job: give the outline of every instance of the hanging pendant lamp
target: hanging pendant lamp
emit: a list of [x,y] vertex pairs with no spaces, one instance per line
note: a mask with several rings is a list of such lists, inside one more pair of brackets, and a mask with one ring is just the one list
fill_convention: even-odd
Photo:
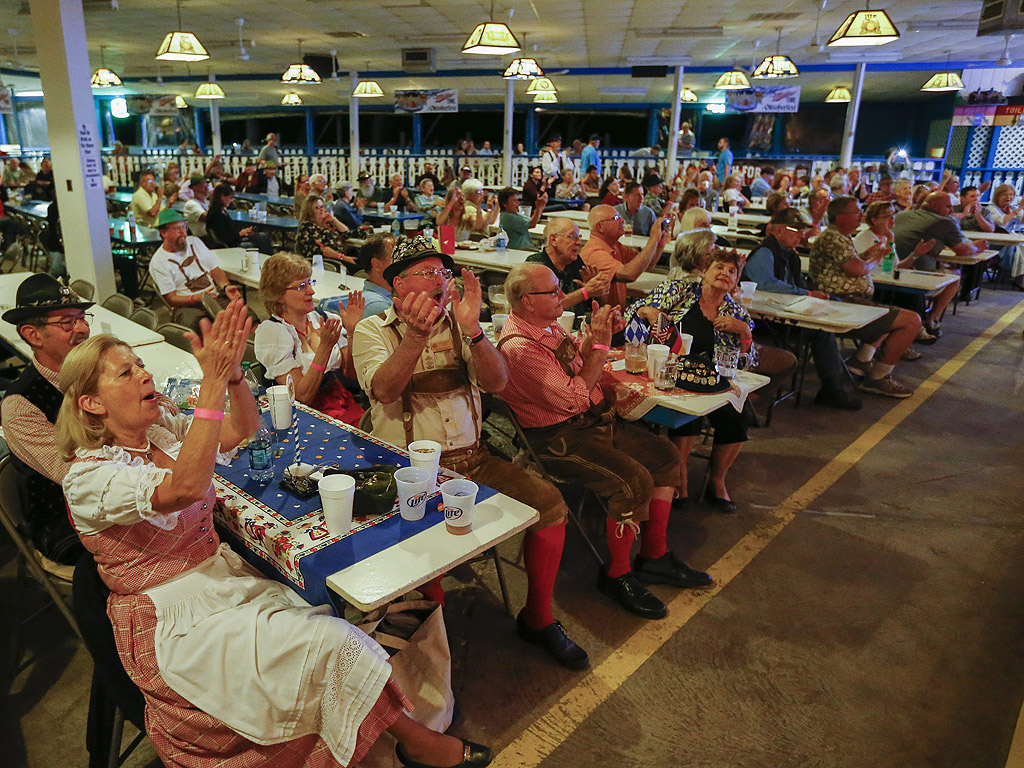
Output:
[[320,76],[308,65],[303,62],[301,50],[302,39],[298,39],[298,63],[292,64],[286,69],[281,78],[281,82],[292,84],[319,84],[322,82]]
[[208,52],[195,35],[190,32],[181,31],[182,26],[181,19],[181,1],[177,0],[178,30],[170,32],[166,35],[155,57],[159,60],[163,60],[193,62],[200,61],[210,58]]
[[687,103],[694,103],[698,101],[698,97],[694,91],[688,88],[684,88],[680,96],[682,102]]
[[194,98],[207,100],[222,99],[226,97],[226,95],[222,88],[217,83],[213,81],[211,76],[210,80],[199,85],[194,95]]
[[825,103],[848,103],[852,100],[852,96],[849,90],[844,87],[834,87],[825,98]]
[[721,90],[737,90],[748,89],[752,86],[747,76],[742,70],[734,69],[722,74],[715,83],[714,88]]
[[101,46],[101,67],[94,72],[91,79],[91,86],[94,88],[105,88],[122,86],[123,82],[117,74],[105,66],[105,46]]
[[558,98],[556,92],[541,92],[534,95],[534,103],[558,103]]
[[851,13],[831,37],[828,42],[827,46],[869,46],[882,45],[900,39],[900,33],[884,10],[870,11],[870,3],[866,2],[866,10]]
[[536,95],[542,93],[557,93],[557,90],[550,79],[546,77],[532,79],[526,91],[527,95]]
[[[357,84],[351,95],[355,98],[378,98],[384,96],[384,92],[376,81],[370,80],[360,80]],[[369,70],[370,62],[367,62],[367,70]]]
[[183,109],[188,107],[187,103],[182,96],[176,94],[175,99],[175,106],[179,109]]
[[520,44],[506,24],[494,21],[494,1],[492,0],[491,7],[490,20],[477,26],[470,35],[462,49],[462,54],[503,55],[516,52],[521,49]]
[[765,57],[752,73],[752,77],[756,79],[783,79],[797,77],[799,74],[799,70],[789,57],[781,54],[781,27],[778,31],[777,51],[775,55]]
[[291,92],[286,94],[285,94],[281,101],[281,104],[287,106],[299,106],[303,104],[301,97],[297,93]]

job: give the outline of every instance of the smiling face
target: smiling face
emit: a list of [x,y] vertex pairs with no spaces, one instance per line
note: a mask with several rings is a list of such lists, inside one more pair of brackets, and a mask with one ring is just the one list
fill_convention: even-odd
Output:
[[156,185],[155,177],[151,172],[140,175],[139,184],[142,189],[151,194],[155,191]]
[[42,360],[58,367],[71,350],[89,338],[90,329],[85,309],[70,309],[51,310],[40,325],[27,325],[19,327],[18,331],[33,349],[34,354]]
[[290,281],[284,291],[281,301],[285,308],[285,312],[291,315],[305,315],[313,311],[314,299],[314,290],[313,282],[310,276],[304,276]]
[[505,204],[504,211],[512,213],[518,213],[520,208],[520,199],[518,194],[511,194]]
[[739,271],[737,265],[726,261],[713,261],[705,271],[703,276],[703,280],[705,288],[713,288],[727,293],[733,290],[737,283],[739,276]]
[[971,206],[978,201],[979,194],[976,188],[972,190],[964,193],[961,197],[961,203],[965,208]]
[[160,407],[157,401],[152,375],[147,372],[141,360],[129,347],[118,345],[108,349],[100,359],[100,373],[95,394],[79,396],[79,404],[81,409],[105,419],[108,429],[116,434],[147,427],[153,424],[160,415]]
[[534,180],[539,182],[542,178],[543,172],[540,167],[534,167],[530,173],[530,178]]
[[177,253],[185,250],[187,243],[187,227],[185,221],[178,221],[166,225],[160,228],[159,232],[163,242],[163,248],[171,253]]
[[423,194],[428,197],[433,195],[434,191],[434,185],[432,180],[428,179],[424,179],[420,185],[420,189]]
[[429,257],[413,263],[399,275],[394,278],[393,285],[393,291],[398,304],[407,294],[425,292],[443,310],[447,303],[447,291],[450,275],[439,257]]

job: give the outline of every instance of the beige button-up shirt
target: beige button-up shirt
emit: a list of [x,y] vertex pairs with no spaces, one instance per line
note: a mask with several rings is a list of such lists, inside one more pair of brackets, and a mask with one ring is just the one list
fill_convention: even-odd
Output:
[[[412,394],[413,431],[414,439],[429,439],[440,443],[444,452],[471,446],[479,440],[479,431],[474,421],[472,408],[479,417],[481,413],[480,392],[470,349],[448,312],[436,323],[429,341],[414,369],[416,373],[459,365],[457,355],[461,355],[468,365],[471,384],[469,396],[464,390],[445,395]],[[372,435],[399,447],[407,447],[401,397],[388,405],[375,400],[372,385],[373,378],[380,367],[397,349],[399,343],[388,326],[395,325],[404,339],[408,331],[406,323],[400,321],[392,306],[382,318],[377,315],[366,318],[356,326],[352,342],[353,358],[360,385],[371,401]],[[452,330],[458,347],[453,349]]]

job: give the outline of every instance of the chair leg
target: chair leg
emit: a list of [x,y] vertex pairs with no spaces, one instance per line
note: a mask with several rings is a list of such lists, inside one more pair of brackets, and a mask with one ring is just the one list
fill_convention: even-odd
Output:
[[505,608],[506,615],[511,618],[514,614],[513,613],[510,599],[504,575],[503,568],[498,551],[496,547],[492,547],[488,552],[489,556],[493,559],[495,565],[497,577]]
[[108,757],[108,768],[119,768],[121,761],[121,745],[123,734],[125,718],[123,711],[117,706],[115,713],[111,736],[110,751]]
[[579,505],[576,510],[569,509],[568,516],[579,532],[587,546],[590,550],[600,565],[604,565],[605,562],[582,525],[581,515],[586,497],[586,494],[582,494]]

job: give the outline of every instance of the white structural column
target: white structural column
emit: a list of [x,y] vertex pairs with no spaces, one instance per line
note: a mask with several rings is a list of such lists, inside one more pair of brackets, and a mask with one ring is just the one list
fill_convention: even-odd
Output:
[[[360,166],[359,107],[359,99],[350,94],[349,103],[350,108],[349,115],[350,165],[350,180],[353,184],[357,183]],[[354,70],[351,74],[351,94],[358,84],[358,73]]]
[[859,110],[862,94],[866,65],[863,61],[856,65],[850,103],[848,105],[844,128],[840,159],[840,167],[847,168],[851,166]]
[[502,173],[503,185],[507,187],[512,185],[512,158],[514,150],[513,143],[514,90],[515,79],[508,78],[506,82],[506,94],[504,120],[503,143]]
[[668,160],[666,174],[666,181],[674,180],[678,167],[678,142],[681,117],[682,93],[685,68],[683,65],[677,65],[675,73],[675,83],[674,100],[672,106],[668,138],[667,156]]
[[99,302],[116,291],[112,262],[106,202],[103,188],[100,149],[101,139],[90,82],[91,73],[84,21],[82,0],[29,0],[35,40],[45,41],[46,54],[38,56],[52,159],[56,196],[59,203],[68,272],[73,278],[89,280],[96,288]]
[[[210,105],[211,133],[212,151],[215,156],[222,154],[222,147],[221,126],[219,112],[219,99],[213,99],[209,101]],[[215,76],[212,72],[208,77],[211,82],[217,81]]]

